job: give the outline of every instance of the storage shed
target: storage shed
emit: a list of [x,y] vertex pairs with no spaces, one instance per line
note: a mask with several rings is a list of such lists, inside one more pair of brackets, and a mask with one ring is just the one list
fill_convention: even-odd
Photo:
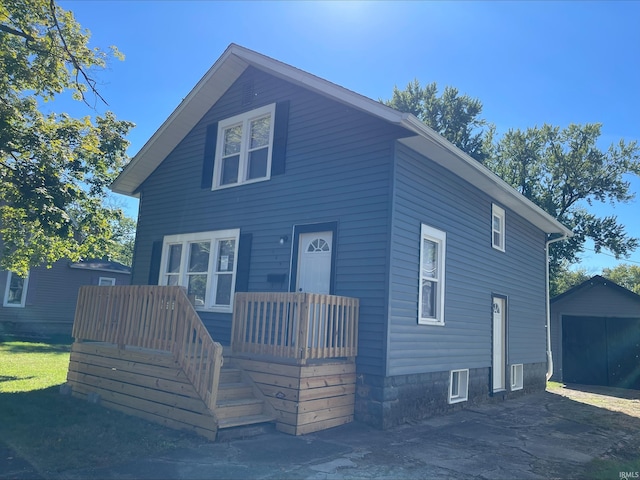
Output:
[[629,290],[601,276],[597,275],[551,300],[552,351],[555,365],[552,380],[570,383],[640,389],[640,296]]

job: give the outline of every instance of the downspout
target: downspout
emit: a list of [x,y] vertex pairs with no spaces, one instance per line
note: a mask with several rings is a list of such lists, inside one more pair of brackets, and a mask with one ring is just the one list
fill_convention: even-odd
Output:
[[546,379],[549,380],[553,374],[553,360],[551,346],[550,297],[550,273],[549,246],[553,243],[568,239],[568,235],[564,234],[559,237],[547,240],[545,245],[546,263],[546,328],[547,350],[546,354],[547,356],[547,368]]

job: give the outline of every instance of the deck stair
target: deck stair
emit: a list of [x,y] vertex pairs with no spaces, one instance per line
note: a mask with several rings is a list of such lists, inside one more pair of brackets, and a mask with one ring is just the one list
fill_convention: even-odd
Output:
[[274,422],[276,418],[275,412],[251,380],[241,369],[225,365],[221,370],[215,413],[219,429],[227,429]]

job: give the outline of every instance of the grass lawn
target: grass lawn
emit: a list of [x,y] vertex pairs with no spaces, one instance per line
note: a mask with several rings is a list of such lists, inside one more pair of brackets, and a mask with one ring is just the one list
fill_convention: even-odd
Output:
[[65,382],[69,358],[70,345],[11,341],[0,343],[0,440],[33,465],[43,477],[47,477],[66,470],[111,465],[150,455],[181,446],[194,446],[202,444],[205,440],[195,436],[169,429],[59,393],[59,386]]

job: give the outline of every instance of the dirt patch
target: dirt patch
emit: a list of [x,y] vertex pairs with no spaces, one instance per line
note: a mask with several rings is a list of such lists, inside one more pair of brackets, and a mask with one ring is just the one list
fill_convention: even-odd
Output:
[[575,401],[617,412],[623,413],[633,417],[640,418],[640,391],[617,388],[586,385],[574,385],[550,384],[547,389],[549,392],[563,396]]
[[[638,427],[640,419],[640,391],[608,387],[585,385],[566,385],[550,383],[547,388],[548,392],[559,395],[574,401],[602,409],[597,415],[593,415],[589,410],[577,410],[565,404],[558,404],[554,406],[553,415],[562,416],[611,431],[616,432],[616,438],[610,447],[595,463],[609,462],[615,471],[615,465],[638,464],[640,457],[640,431]],[[582,418],[576,418],[577,414]]]

